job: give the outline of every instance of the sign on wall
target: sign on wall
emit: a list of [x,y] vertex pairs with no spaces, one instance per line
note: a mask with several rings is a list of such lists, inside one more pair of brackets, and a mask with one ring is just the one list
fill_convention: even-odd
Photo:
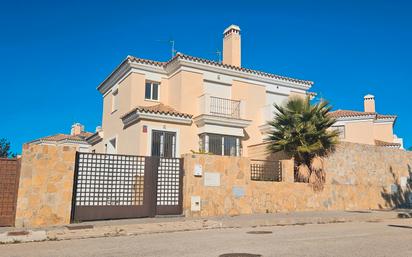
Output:
[[204,175],[204,186],[216,187],[220,186],[220,173],[205,172]]

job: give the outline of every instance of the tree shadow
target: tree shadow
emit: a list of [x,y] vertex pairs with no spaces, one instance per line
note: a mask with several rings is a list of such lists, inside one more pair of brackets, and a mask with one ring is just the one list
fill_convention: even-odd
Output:
[[[390,189],[383,186],[381,194],[382,197],[385,201],[385,205],[378,204],[380,209],[394,209],[403,208],[408,209],[412,208],[412,167],[408,164],[407,166],[409,175],[406,179],[406,183],[402,183],[400,178],[393,170],[392,166],[390,166],[389,170],[392,176],[393,182]],[[411,215],[407,214],[409,216]]]

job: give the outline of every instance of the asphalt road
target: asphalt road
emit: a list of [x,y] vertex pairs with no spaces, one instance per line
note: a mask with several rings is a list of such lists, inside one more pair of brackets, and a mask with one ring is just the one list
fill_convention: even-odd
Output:
[[[232,253],[246,253],[264,256],[377,256],[412,256],[412,218],[402,220],[392,220],[376,223],[342,223],[315,225],[283,226],[272,227],[224,229],[142,235],[136,236],[118,237],[32,243],[5,245],[0,245],[0,256],[17,256],[21,257],[42,256],[64,257],[100,256],[98,257],[119,256],[125,257],[130,256],[165,256],[178,257],[187,256],[216,257],[223,254]],[[268,231],[272,234],[250,234],[249,231]]]

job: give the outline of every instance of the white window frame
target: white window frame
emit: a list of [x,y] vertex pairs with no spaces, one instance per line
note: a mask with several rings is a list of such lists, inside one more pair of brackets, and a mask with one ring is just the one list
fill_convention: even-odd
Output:
[[118,140],[118,135],[117,135],[115,136],[114,136],[108,139],[107,140],[105,143],[105,153],[108,154],[108,151],[107,152],[108,148],[108,144],[112,144],[109,142],[112,141],[114,138],[116,141],[116,146],[114,147],[114,151],[113,153],[109,153],[110,154],[117,154],[118,150],[119,143]]
[[[222,152],[221,156],[233,156],[231,155],[225,155],[224,152],[225,141],[224,140],[225,137],[234,137],[236,138],[235,149],[235,153],[234,157],[240,157],[241,155],[241,140],[240,138],[236,136],[219,134],[214,134],[221,136],[221,152]],[[204,136],[204,142],[202,142],[202,145],[201,150],[203,150],[207,153],[209,153],[209,135],[214,133],[205,133]],[[202,141],[201,137],[200,140]]]
[[169,132],[173,132],[176,134],[175,141],[176,139],[175,146],[175,156],[176,158],[180,158],[180,129],[176,128],[167,128],[163,127],[151,126],[147,125],[148,140],[147,143],[147,150],[146,154],[147,156],[151,156],[152,150],[152,132],[153,130]]
[[[148,80],[146,80],[145,83],[145,89],[144,96],[145,100],[149,101],[153,101],[158,102],[160,101],[160,82]],[[153,99],[153,88],[154,84],[157,84],[158,90],[157,99]],[[146,98],[146,84],[147,84],[150,83],[150,98]]]

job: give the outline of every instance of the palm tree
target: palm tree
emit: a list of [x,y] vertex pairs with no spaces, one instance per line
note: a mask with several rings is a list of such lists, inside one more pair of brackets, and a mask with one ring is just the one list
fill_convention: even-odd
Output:
[[269,142],[269,150],[273,152],[283,151],[294,159],[297,169],[295,174],[306,177],[302,180],[308,182],[313,173],[324,183],[323,168],[315,168],[320,164],[315,165],[315,160],[319,160],[333,151],[338,142],[338,138],[339,132],[330,128],[336,122],[329,114],[332,108],[327,101],[321,101],[315,104],[311,104],[309,97],[305,98],[296,97],[289,99],[285,105],[281,106],[275,104],[275,119],[269,123],[273,129],[268,138]]

